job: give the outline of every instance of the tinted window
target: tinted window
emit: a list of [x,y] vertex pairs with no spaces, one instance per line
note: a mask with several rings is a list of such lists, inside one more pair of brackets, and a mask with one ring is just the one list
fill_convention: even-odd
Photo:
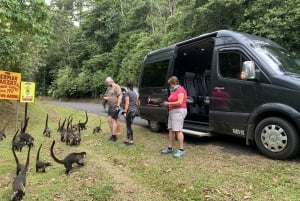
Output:
[[241,53],[237,52],[223,52],[219,53],[219,71],[222,77],[233,78],[240,79],[242,67],[243,62],[247,60],[246,59]]
[[144,69],[143,75],[141,83],[141,87],[160,87],[165,85],[166,77],[168,69],[169,64],[169,60],[164,60],[156,62],[153,63],[145,64]]

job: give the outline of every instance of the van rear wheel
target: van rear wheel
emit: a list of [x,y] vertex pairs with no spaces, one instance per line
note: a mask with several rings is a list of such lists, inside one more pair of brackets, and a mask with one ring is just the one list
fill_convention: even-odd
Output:
[[284,119],[276,117],[270,117],[260,121],[255,130],[255,141],[258,148],[263,154],[271,158],[276,159],[287,159],[292,157],[296,155],[299,151],[299,137],[294,126],[290,123]]
[[149,129],[153,132],[160,132],[161,131],[163,126],[162,123],[158,122],[159,121],[150,120],[148,121]]

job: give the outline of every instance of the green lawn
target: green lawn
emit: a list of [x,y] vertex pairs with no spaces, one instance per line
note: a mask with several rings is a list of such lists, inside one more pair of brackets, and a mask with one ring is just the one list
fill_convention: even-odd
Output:
[[[134,126],[135,145],[127,147],[122,144],[125,132],[125,125],[122,125],[122,137],[115,143],[109,143],[107,140],[110,135],[105,117],[101,117],[103,132],[92,135],[92,129],[99,124],[99,116],[89,113],[88,129],[82,131],[82,143],[78,146],[68,146],[60,141],[60,135],[56,132],[58,121],[72,114],[73,121],[84,120],[85,116],[84,112],[49,104],[42,104],[38,102],[29,105],[28,115],[30,119],[27,131],[35,137],[35,145],[31,151],[30,169],[28,174],[25,200],[146,200],[213,200],[217,201],[224,200],[279,201],[298,201],[300,196],[299,158],[289,161],[277,161],[268,159],[241,143],[224,143],[234,151],[228,153],[222,143],[218,143],[218,138],[212,140],[194,139],[185,144],[186,154],[183,158],[176,159],[169,155],[161,155],[159,151],[167,145],[167,135],[163,133],[152,133],[144,128]],[[15,120],[11,120],[6,132],[8,137],[0,143],[0,172],[1,176],[0,185],[0,200],[9,200],[12,190],[12,181],[15,175],[16,165],[10,148],[12,137],[15,131]],[[63,166],[54,162],[49,151],[52,140],[56,140],[55,151],[58,158],[63,158],[68,153],[76,151],[87,151],[86,165],[82,167],[75,165],[69,176],[65,175]],[[35,173],[35,166],[36,150],[42,142],[41,159],[51,162],[53,166],[48,167],[46,173]],[[1,102],[1,118],[0,127],[4,125],[8,117],[15,119],[15,106]],[[49,113],[49,126],[53,132],[50,139],[42,135],[46,113]],[[23,152],[16,152],[20,160],[24,163],[28,148],[23,148]],[[23,105],[20,105],[19,117],[17,128],[23,118]],[[250,150],[245,153],[238,152],[241,147]]]

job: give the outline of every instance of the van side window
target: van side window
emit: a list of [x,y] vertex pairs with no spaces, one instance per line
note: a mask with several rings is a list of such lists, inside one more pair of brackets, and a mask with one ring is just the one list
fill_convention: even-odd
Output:
[[167,72],[168,70],[169,62],[170,60],[169,59],[167,60],[157,61],[157,62],[145,64],[144,68],[143,77],[141,82],[141,86],[142,88],[147,87],[161,87],[165,85]]
[[242,67],[243,62],[247,60],[246,59],[242,54],[238,52],[231,51],[229,52],[223,52],[219,53],[219,71],[221,76],[224,77],[231,78],[240,79]]

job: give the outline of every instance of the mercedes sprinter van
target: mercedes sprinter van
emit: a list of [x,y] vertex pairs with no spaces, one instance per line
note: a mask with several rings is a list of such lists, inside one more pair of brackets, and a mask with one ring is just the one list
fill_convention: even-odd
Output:
[[244,138],[247,145],[255,144],[264,155],[276,159],[288,159],[299,153],[300,117],[300,59],[272,41],[265,38],[243,33],[226,30],[215,31],[148,53],[144,60],[144,64],[139,83],[139,113],[141,118],[148,120],[151,131],[157,131],[166,126],[168,117],[168,110],[160,104],[167,99],[169,94],[167,79],[174,75],[178,77],[182,86],[186,88],[188,95],[188,114],[185,120],[183,133],[200,136],[221,135],[229,135]]

